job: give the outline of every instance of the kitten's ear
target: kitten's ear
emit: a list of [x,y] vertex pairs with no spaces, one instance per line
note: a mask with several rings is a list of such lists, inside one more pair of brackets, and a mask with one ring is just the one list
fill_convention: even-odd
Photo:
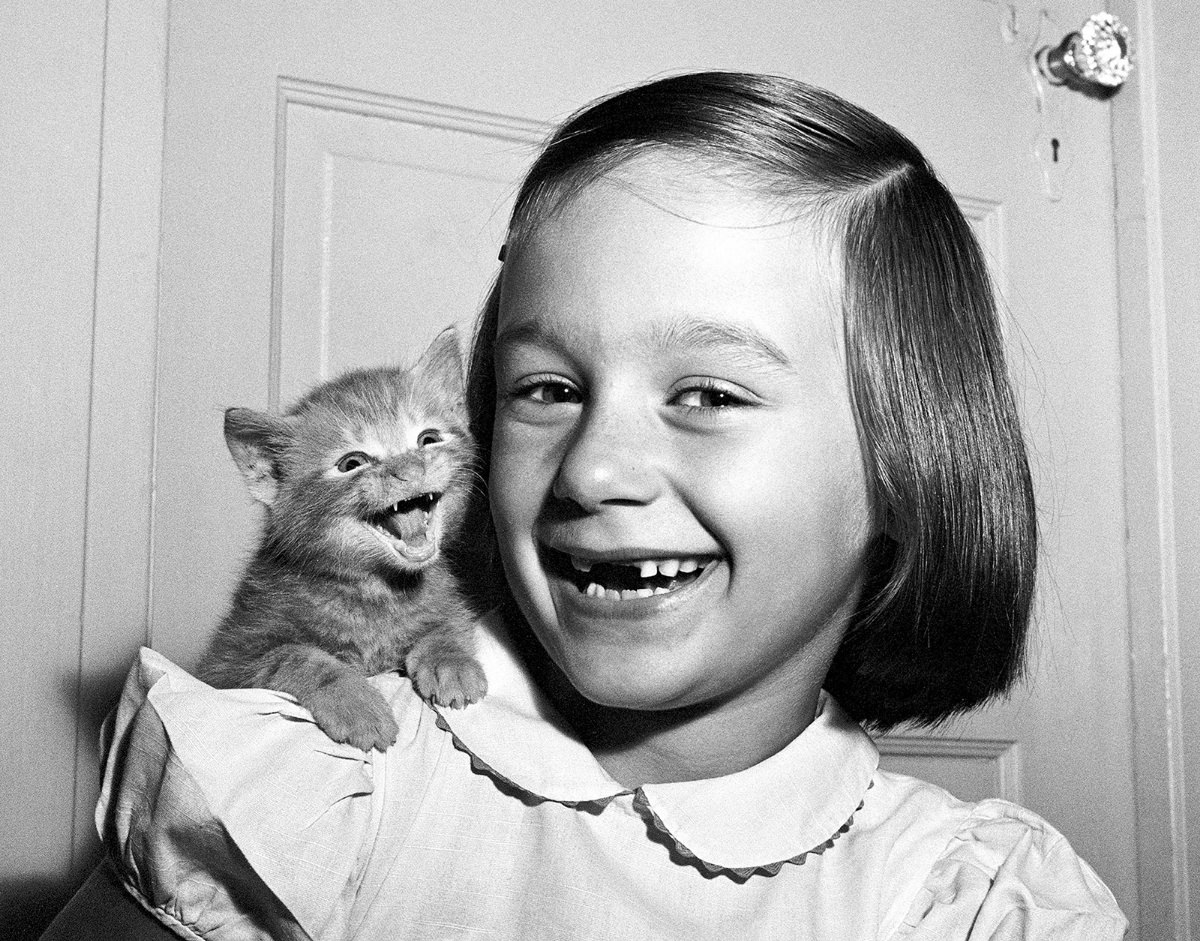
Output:
[[268,506],[274,502],[278,492],[278,478],[276,461],[282,446],[287,439],[288,430],[287,419],[246,408],[230,408],[225,411],[224,434],[228,448],[254,499]]
[[457,329],[451,326],[439,333],[422,355],[414,368],[416,373],[437,384],[456,395],[461,393],[464,387],[463,362],[460,349]]

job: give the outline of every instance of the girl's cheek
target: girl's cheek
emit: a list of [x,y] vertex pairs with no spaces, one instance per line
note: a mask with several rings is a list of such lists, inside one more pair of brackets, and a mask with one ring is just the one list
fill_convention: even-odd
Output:
[[545,479],[550,475],[548,453],[552,446],[548,429],[507,420],[498,414],[493,433],[489,489],[492,495],[494,514],[510,520],[519,515],[528,515],[536,512],[544,497],[542,493],[547,485]]

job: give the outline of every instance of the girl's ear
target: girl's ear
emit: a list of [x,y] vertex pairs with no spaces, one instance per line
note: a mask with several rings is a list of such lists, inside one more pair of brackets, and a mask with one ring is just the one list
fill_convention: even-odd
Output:
[[464,385],[463,364],[457,329],[452,325],[439,333],[422,355],[414,368],[414,372],[457,399],[462,396]]
[[269,507],[275,501],[279,490],[278,458],[289,437],[290,427],[286,418],[246,408],[230,408],[225,411],[224,434],[228,448],[254,499]]

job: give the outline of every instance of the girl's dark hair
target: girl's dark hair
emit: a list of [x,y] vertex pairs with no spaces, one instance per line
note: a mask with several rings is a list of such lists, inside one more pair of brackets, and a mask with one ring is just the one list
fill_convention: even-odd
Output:
[[[824,685],[855,718],[880,731],[904,722],[933,725],[1007,691],[1022,672],[1035,578],[1037,534],[1032,486],[1015,403],[1006,372],[993,287],[979,245],[953,198],[918,149],[894,127],[827,91],[782,77],[707,71],[667,78],[617,93],[577,112],[553,134],[516,196],[507,250],[511,250],[590,182],[642,153],[666,151],[695,161],[701,170],[719,169],[761,195],[789,202],[824,229],[839,263],[849,385],[870,493],[881,533],[869,551],[863,596]],[[467,387],[473,426],[487,461],[494,414],[495,382],[492,355],[498,316],[498,284],[481,314]]]

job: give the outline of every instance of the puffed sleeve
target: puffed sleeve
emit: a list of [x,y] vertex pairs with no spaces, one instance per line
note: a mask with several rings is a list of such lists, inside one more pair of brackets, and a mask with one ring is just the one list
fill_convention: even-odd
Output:
[[[104,780],[95,818],[100,835],[128,888],[148,911],[182,937],[214,940],[339,938],[378,827],[380,794],[387,756],[333,743],[314,725],[308,712],[287,695],[267,690],[216,690],[195,679],[156,652],[142,648],[104,733]],[[419,706],[408,683],[393,675],[373,681],[392,704],[404,736],[406,722],[420,721]]]
[[1037,815],[1005,801],[989,800],[979,803],[933,867],[901,927],[892,936],[893,941],[1067,941],[1120,941],[1128,925],[1109,890],[1085,861],[1075,853],[1065,838]]

